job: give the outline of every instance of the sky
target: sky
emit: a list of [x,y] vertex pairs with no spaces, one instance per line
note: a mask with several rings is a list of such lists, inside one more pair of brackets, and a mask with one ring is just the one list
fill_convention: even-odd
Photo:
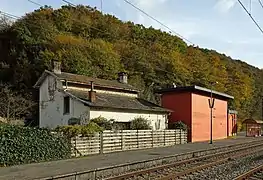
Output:
[[[237,0],[128,0],[132,3],[160,21],[166,25],[175,32],[179,34],[188,40],[195,45],[204,48],[212,49],[231,57],[235,59],[239,59],[259,68],[263,68],[263,39],[263,35],[244,10],[240,5]],[[75,4],[82,4],[91,6],[101,10],[106,14],[111,14],[124,21],[132,21],[138,24],[142,24],[147,27],[151,26],[157,29],[161,29],[165,31],[170,31],[164,27],[134,8],[123,0],[67,0]],[[1,0],[0,11],[6,12],[18,16],[22,16],[40,7],[26,0]],[[260,5],[258,0],[251,0],[251,5],[249,0],[240,0],[250,12],[257,22],[263,29],[263,9]],[[58,8],[66,3],[61,0],[31,0],[43,5],[49,5],[54,8]]]

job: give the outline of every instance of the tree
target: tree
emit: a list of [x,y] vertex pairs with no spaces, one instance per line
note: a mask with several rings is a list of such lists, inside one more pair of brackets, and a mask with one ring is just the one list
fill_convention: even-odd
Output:
[[28,97],[23,96],[23,95],[12,90],[10,85],[5,85],[1,84],[0,87],[0,117],[6,118],[8,122],[9,122],[13,120],[19,119],[24,116],[28,115],[32,110],[36,104]]
[[53,9],[50,7],[44,7],[27,14],[22,18],[10,24],[4,20],[0,21],[0,55],[0,65],[6,68],[0,68],[0,81],[7,82],[12,85],[11,89],[18,95],[22,89],[22,95],[31,94],[32,87],[45,69],[51,70],[52,65],[51,60],[59,60],[62,64],[62,70],[67,72],[85,75],[112,80],[116,80],[118,71],[124,71],[128,73],[129,77],[129,83],[141,89],[142,90],[141,97],[148,100],[154,101],[156,97],[154,93],[154,89],[159,88],[170,87],[174,82],[177,86],[192,85],[198,85],[210,88],[213,82],[218,82],[212,89],[232,95],[236,98],[230,102],[230,108],[234,108],[239,111],[239,119],[250,117],[261,118],[261,104],[259,98],[263,93],[262,70],[247,64],[239,60],[234,60],[230,57],[212,50],[189,46],[184,41],[178,37],[151,27],[147,28],[142,25],[135,24],[131,22],[123,22],[111,15],[105,15],[93,8],[86,6],[80,6],[74,7],[68,6],[64,6],[58,9]]

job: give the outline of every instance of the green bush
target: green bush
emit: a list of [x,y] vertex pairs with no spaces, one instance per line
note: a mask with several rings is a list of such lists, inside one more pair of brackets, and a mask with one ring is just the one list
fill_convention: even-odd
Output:
[[40,129],[4,124],[0,124],[0,166],[7,166],[27,163],[31,163],[45,161],[57,160],[61,159],[70,158],[71,154],[71,145],[67,138],[62,137],[61,135],[52,133],[49,129]]
[[90,122],[93,122],[97,124],[105,130],[112,130],[113,128],[113,121],[115,120],[107,120],[106,118],[99,116],[99,117],[91,119]]
[[176,121],[178,122],[169,123],[168,126],[169,129],[178,129],[187,130],[187,125],[185,124],[181,121]]
[[131,122],[130,128],[133,130],[146,130],[151,129],[150,125],[147,119],[140,117],[136,118],[134,118]]
[[90,124],[84,125],[71,125],[58,127],[55,129],[56,131],[61,133],[65,135],[70,138],[74,137],[78,135],[85,136],[96,133],[97,132],[102,132],[104,129],[97,124],[93,122],[88,123]]

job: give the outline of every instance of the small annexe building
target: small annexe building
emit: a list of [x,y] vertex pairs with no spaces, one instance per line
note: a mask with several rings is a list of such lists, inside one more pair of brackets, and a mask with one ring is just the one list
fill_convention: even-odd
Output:
[[234,97],[224,93],[219,92],[209,89],[197,86],[189,86],[185,87],[177,87],[165,89],[158,90],[157,93],[161,94],[161,98],[162,106],[169,109],[174,110],[169,117],[169,123],[173,123],[179,121],[184,122],[188,127],[188,142],[206,141],[210,140],[211,130],[211,110],[209,105],[209,101],[211,97],[211,94],[214,101],[214,106],[212,109],[212,139],[222,139],[235,134],[236,122],[236,111],[231,111],[231,116],[229,116],[228,103],[228,99],[234,99]]

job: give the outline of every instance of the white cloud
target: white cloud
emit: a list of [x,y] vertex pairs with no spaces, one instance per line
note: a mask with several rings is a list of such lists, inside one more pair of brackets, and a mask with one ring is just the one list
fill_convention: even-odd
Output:
[[226,13],[230,11],[235,5],[237,2],[237,0],[218,0],[215,6],[214,7],[215,9],[222,13]]

